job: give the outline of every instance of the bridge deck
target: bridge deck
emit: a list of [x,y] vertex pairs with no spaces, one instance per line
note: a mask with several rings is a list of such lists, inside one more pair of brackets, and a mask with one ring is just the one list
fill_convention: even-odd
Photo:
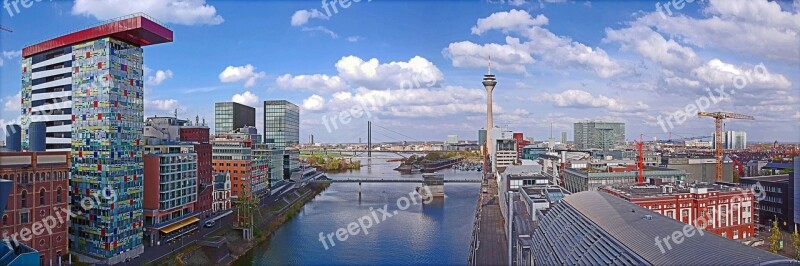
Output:
[[[424,181],[421,179],[389,179],[367,178],[350,178],[346,179],[320,180],[313,180],[308,182],[329,183],[421,183]],[[446,179],[443,183],[481,183],[481,179]]]

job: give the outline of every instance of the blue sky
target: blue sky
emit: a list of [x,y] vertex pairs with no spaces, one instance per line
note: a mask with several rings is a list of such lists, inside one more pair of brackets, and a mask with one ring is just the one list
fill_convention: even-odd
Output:
[[[741,0],[695,1],[662,16],[656,9],[656,1],[590,1],[537,0],[450,1],[446,2],[363,0],[345,7],[328,1],[330,16],[320,1],[255,1],[147,0],[132,4],[121,0],[36,1],[29,7],[0,13],[0,24],[15,32],[1,32],[0,103],[2,124],[15,120],[19,114],[19,50],[28,45],[108,19],[142,11],[166,23],[175,33],[175,42],[145,47],[146,82],[146,115],[171,115],[176,108],[181,118],[204,117],[213,128],[213,102],[233,100],[257,107],[257,125],[261,131],[261,101],[284,98],[301,106],[301,142],[311,133],[320,142],[353,142],[366,137],[366,120],[404,135],[378,128],[374,137],[376,141],[411,140],[444,140],[447,134],[457,134],[462,139],[477,139],[477,129],[485,125],[485,92],[480,84],[490,55],[499,83],[494,93],[495,123],[541,140],[549,136],[551,123],[556,136],[566,130],[571,139],[573,122],[590,119],[626,121],[628,140],[640,136],[666,138],[669,132],[685,137],[711,134],[714,120],[688,115],[682,123],[671,117],[689,105],[702,105],[707,88],[738,92],[706,108],[755,115],[756,121],[729,121],[726,129],[747,131],[749,140],[800,141],[800,18],[798,1],[777,2]],[[355,106],[367,106],[371,112],[358,118],[329,121]],[[735,87],[736,76],[749,77]],[[770,75],[755,75],[766,70]]]

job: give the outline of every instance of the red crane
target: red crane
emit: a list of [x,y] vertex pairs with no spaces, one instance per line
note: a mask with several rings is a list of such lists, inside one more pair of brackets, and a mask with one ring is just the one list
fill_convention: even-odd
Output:
[[715,142],[716,172],[716,182],[721,182],[723,170],[722,169],[723,152],[722,141],[722,120],[727,119],[737,119],[754,120],[753,116],[746,115],[733,113],[723,112],[715,112],[711,113],[703,112],[698,112],[698,117],[711,117],[715,119],[715,124],[716,128],[715,135]]
[[639,185],[642,185],[644,182],[643,169],[644,171],[643,144],[643,137],[644,136],[640,135],[640,140],[638,141],[634,141],[636,147],[638,151],[637,162],[638,173],[638,177],[637,181]]

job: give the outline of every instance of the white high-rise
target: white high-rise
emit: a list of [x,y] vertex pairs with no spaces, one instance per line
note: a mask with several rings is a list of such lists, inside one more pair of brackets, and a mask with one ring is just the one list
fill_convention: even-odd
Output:
[[726,131],[724,135],[724,148],[731,150],[743,150],[747,148],[747,141],[746,132],[742,131]]

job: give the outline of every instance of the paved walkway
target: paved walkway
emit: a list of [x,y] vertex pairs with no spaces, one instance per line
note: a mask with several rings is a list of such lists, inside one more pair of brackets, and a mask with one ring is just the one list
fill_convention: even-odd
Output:
[[478,245],[475,258],[475,265],[508,265],[507,259],[508,255],[508,243],[506,240],[506,236],[503,219],[499,204],[499,198],[496,196],[498,191],[496,181],[489,180],[488,193],[481,193],[481,204],[482,204],[478,229]]

